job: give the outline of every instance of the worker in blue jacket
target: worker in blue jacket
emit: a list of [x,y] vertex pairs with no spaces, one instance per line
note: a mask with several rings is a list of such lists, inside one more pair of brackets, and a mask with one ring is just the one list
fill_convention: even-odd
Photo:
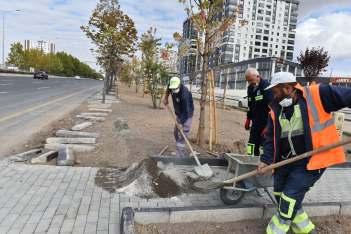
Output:
[[248,68],[245,73],[246,80],[248,83],[247,95],[248,101],[248,108],[247,117],[245,123],[245,129],[250,131],[250,135],[249,140],[247,146],[247,155],[256,156],[260,156],[260,148],[263,142],[264,136],[264,130],[267,123],[268,115],[269,110],[268,105],[272,99],[272,95],[270,90],[264,90],[269,86],[269,82],[261,77],[258,72],[255,68]]
[[[181,127],[186,137],[188,137],[191,129],[192,119],[194,111],[194,107],[193,100],[191,92],[187,88],[187,87],[182,84],[180,78],[176,77],[171,77],[166,94],[163,103],[168,106],[168,96],[171,95],[173,103],[174,110],[177,117],[178,126]],[[182,136],[176,125],[174,128],[174,135],[176,142],[176,156],[181,157],[187,156],[189,155],[186,149],[185,141]]]
[[[296,77],[292,74],[288,72],[280,72],[273,75],[271,85],[267,88],[273,90],[274,100],[270,105],[270,116],[268,122],[264,145],[264,152],[260,159],[260,163],[258,167],[259,172],[263,173],[265,166],[285,160],[315,149],[335,143],[341,140],[337,132],[331,113],[346,107],[351,107],[351,89],[327,85],[314,85],[303,87],[296,82]],[[321,177],[327,167],[345,162],[345,154],[342,146],[335,149],[313,155],[309,158],[303,159],[276,169],[274,172],[274,194],[278,204],[277,212],[272,218],[266,229],[267,234],[279,234],[288,233],[290,227],[294,233],[313,233],[315,227],[302,207],[302,203],[305,195],[310,189]]]

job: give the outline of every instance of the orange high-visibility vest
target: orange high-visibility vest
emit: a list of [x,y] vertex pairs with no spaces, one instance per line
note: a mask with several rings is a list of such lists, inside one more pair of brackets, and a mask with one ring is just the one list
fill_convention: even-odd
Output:
[[[303,87],[298,84],[294,87],[302,91],[307,104],[307,107],[312,140],[313,149],[315,149],[340,141],[340,137],[337,132],[335,124],[333,119],[331,113],[327,113],[324,109],[320,96],[319,89],[319,85],[314,85]],[[316,170],[324,168],[337,164],[343,163],[346,161],[343,147],[339,147],[337,148],[313,155],[309,161],[307,168],[309,170]]]

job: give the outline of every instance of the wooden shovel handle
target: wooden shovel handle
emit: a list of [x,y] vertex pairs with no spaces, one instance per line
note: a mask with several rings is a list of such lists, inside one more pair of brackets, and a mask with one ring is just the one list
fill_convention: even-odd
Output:
[[182,135],[182,136],[190,150],[198,165],[202,165],[201,164],[194,151],[190,143],[184,133],[182,129],[180,128],[178,123],[176,117],[175,113],[173,112],[169,106],[170,105],[166,105],[166,106],[168,110],[172,116],[178,129]]
[[[310,157],[315,154],[316,154],[336,148],[342,146],[346,145],[351,143],[351,138],[345,140],[325,146],[319,148],[302,154],[292,158],[276,163],[270,165],[264,168],[263,169],[264,172],[281,167],[282,166],[298,161],[302,159]],[[249,178],[258,174],[259,174],[258,170],[256,168],[256,170],[249,172],[225,181],[222,182],[225,184],[229,184],[233,183]]]

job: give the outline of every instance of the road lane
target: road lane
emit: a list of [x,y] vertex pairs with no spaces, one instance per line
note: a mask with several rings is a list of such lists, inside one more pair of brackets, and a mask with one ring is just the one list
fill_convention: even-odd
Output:
[[13,83],[7,86],[0,86],[0,157],[7,155],[12,151],[16,150],[16,146],[22,144],[29,139],[34,134],[48,126],[54,121],[58,120],[81,104],[82,102],[102,88],[103,83],[99,81],[84,79],[77,80],[72,78],[62,79],[53,79],[38,81],[28,77],[0,77],[0,84],[6,83]]

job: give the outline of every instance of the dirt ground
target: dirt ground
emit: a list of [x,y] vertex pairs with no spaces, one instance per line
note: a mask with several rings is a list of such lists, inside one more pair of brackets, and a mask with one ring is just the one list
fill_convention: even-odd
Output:
[[[199,222],[193,223],[164,224],[140,225],[136,225],[136,233],[141,234],[230,234],[261,234],[265,233],[265,229],[268,222],[268,220],[256,220],[254,221],[245,221],[226,223],[203,223]],[[320,217],[312,218],[313,223],[316,225],[316,233],[321,234],[347,234],[351,233],[351,222],[349,221],[351,217],[331,216],[327,217]]]
[[[165,109],[153,109],[151,105],[151,99],[148,95],[143,98],[141,93],[136,94],[134,90],[123,86],[120,89],[120,96],[121,102],[113,105],[113,111],[104,123],[99,123],[85,130],[87,131],[98,132],[102,135],[98,139],[98,144],[96,152],[77,155],[79,166],[118,167],[126,167],[130,165],[134,162],[138,162],[148,157],[157,155],[165,146],[169,146],[168,150],[163,154],[168,155],[175,151],[175,144],[173,134],[173,130],[174,126],[172,118]],[[238,146],[232,142],[240,141],[245,142],[248,138],[248,133],[243,127],[242,123],[245,117],[245,112],[229,109],[231,110],[218,109],[219,127],[219,141],[221,145],[216,147],[219,152],[230,151],[239,151]],[[195,139],[195,134],[197,130],[199,114],[198,104],[196,102],[195,111],[190,138]],[[122,132],[118,131],[115,127],[115,121],[122,118],[127,122],[129,129]],[[202,153],[206,153],[206,150],[201,150],[194,146],[195,150]],[[243,145],[239,150],[243,151]]]

